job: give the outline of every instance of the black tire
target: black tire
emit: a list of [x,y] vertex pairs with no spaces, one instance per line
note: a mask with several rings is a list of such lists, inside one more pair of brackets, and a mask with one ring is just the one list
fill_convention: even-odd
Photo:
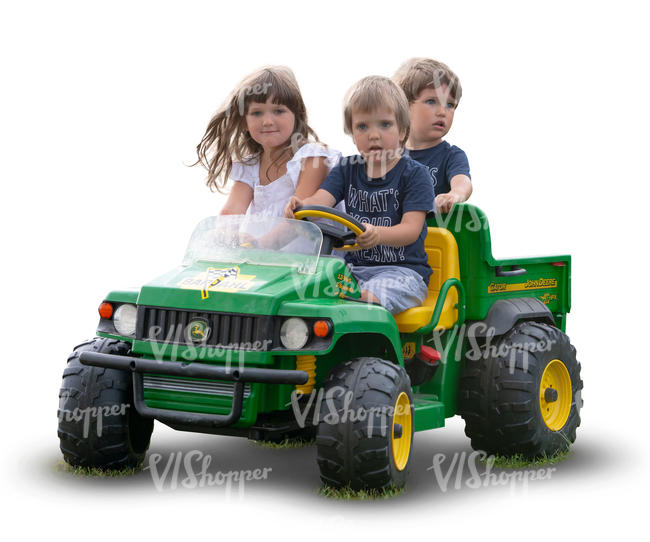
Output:
[[126,343],[112,339],[96,338],[77,346],[69,357],[59,395],[58,432],[60,447],[66,462],[73,466],[107,469],[121,469],[127,467],[136,467],[143,461],[153,429],[153,419],[140,416],[135,409],[132,398],[132,384],[130,372],[82,365],[78,358],[81,352],[90,351],[120,355],[130,354],[130,346]]
[[[359,358],[339,365],[332,370],[324,385],[316,441],[318,462],[322,482],[331,487],[349,487],[354,490],[402,487],[406,481],[413,440],[413,400],[409,377],[401,366],[378,358]],[[402,402],[404,422],[400,439],[393,439],[393,426],[395,415],[399,417],[400,413],[394,409],[399,397]],[[346,395],[349,395],[348,408],[346,417]],[[397,463],[394,455],[394,445],[398,454]],[[361,414],[352,419],[350,412]]]
[[[576,352],[568,337],[557,328],[544,323],[532,322],[521,322],[477,356],[473,355],[468,358],[460,380],[459,401],[459,412],[465,421],[465,431],[474,449],[507,456],[518,454],[531,458],[553,454],[567,449],[576,439],[576,428],[580,425],[581,393],[583,385],[580,375],[580,365],[576,359]],[[550,392],[548,404],[541,396],[548,386],[542,386],[542,376],[554,371],[563,374],[562,364],[566,369],[564,393]],[[551,409],[557,409],[558,415],[553,418],[548,417],[553,413]]]

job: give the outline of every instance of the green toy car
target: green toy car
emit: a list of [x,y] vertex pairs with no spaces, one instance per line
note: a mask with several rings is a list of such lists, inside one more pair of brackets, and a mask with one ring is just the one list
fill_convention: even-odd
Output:
[[398,487],[405,483],[415,432],[442,427],[446,418],[461,414],[473,447],[491,454],[537,456],[564,450],[573,442],[580,419],[582,381],[575,351],[564,332],[570,304],[570,255],[496,261],[492,256],[488,220],[477,207],[460,203],[450,214],[429,217],[425,248],[433,271],[425,304],[393,316],[381,306],[359,301],[359,288],[336,249],[348,250],[364,227],[350,216],[328,208],[306,207],[294,213],[298,220],[249,216],[225,216],[206,219],[194,230],[182,265],[135,291],[111,291],[101,303],[97,337],[74,348],[64,372],[59,411],[59,439],[65,460],[71,465],[105,468],[135,467],[143,461],[155,419],[175,429],[272,441],[315,437],[322,482],[355,489]]

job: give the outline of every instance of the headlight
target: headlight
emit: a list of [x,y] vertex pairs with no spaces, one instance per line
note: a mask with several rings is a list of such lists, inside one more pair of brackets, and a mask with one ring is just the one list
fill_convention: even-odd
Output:
[[116,329],[119,334],[125,336],[130,336],[135,335],[137,311],[136,306],[129,304],[123,304],[118,307],[115,312],[113,318],[113,322]]
[[306,344],[309,338],[309,330],[305,321],[299,318],[288,318],[282,325],[280,331],[280,339],[284,347],[289,350],[299,350]]

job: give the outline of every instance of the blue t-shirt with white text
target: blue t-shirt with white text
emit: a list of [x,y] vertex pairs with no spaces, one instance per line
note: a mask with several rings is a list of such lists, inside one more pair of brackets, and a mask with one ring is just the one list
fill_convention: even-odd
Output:
[[[434,200],[433,187],[427,169],[407,156],[402,156],[398,162],[383,178],[368,178],[365,168],[365,164],[361,156],[344,157],[331,171],[321,186],[335,198],[336,202],[345,200],[346,212],[359,221],[386,227],[394,226],[400,223],[404,213],[414,211],[426,212],[434,208]],[[370,249],[348,252],[345,260],[350,264],[368,266],[393,264],[410,268],[419,273],[427,285],[431,272],[424,246],[427,228],[425,223],[417,240],[409,246],[393,247],[378,245]]]
[[443,141],[437,145],[426,149],[416,150],[405,149],[405,153],[413,159],[427,167],[432,178],[435,195],[451,192],[450,179],[459,174],[466,175],[471,178],[468,160],[466,154],[459,147],[451,145],[445,141]]

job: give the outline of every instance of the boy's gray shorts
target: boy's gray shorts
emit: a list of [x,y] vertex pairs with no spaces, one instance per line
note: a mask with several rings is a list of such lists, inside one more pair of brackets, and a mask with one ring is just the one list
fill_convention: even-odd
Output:
[[420,274],[409,268],[396,265],[368,266],[358,266],[350,265],[351,270],[361,289],[368,290],[378,298],[381,304],[392,314],[397,314],[410,308],[422,305],[428,294],[428,288]]

